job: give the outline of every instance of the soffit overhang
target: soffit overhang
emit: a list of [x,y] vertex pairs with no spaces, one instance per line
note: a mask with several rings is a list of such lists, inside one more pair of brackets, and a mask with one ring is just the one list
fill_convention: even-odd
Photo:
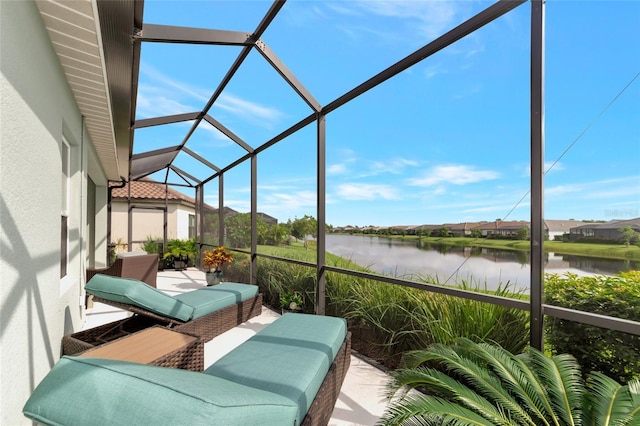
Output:
[[108,179],[118,180],[129,175],[129,158],[131,151],[131,125],[135,87],[132,81],[137,81],[137,66],[132,38],[137,19],[142,20],[142,2],[125,0],[98,1],[94,0],[65,0],[61,1],[37,0],[36,2],[54,49],[59,59],[81,114],[85,117],[86,128]]

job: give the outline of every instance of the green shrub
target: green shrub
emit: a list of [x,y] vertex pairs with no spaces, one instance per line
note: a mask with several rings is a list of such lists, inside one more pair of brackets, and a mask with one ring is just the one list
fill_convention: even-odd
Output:
[[302,265],[286,263],[281,261],[269,259],[259,259],[257,271],[257,283],[263,295],[263,302],[275,309],[279,309],[280,305],[280,295],[290,292],[297,293],[302,296],[303,301],[304,311],[310,313],[315,311],[316,283],[316,269]]
[[[554,353],[570,353],[576,358],[585,371],[598,371],[621,382],[626,382],[634,377],[640,378],[640,336],[615,331],[551,317],[547,317],[545,321],[547,342]],[[618,318],[640,321],[640,271],[631,271],[609,276],[590,276],[582,277],[569,273],[561,275],[547,273],[545,281],[545,303]]]
[[159,253],[160,247],[163,241],[159,238],[148,235],[146,241],[144,242],[142,247],[144,251],[148,253],[149,254],[155,253]]
[[[520,353],[528,343],[528,312],[428,292],[334,272],[327,272],[325,276],[326,292],[326,314],[334,316],[346,317],[351,327],[368,329],[375,340],[370,344],[377,345],[391,357],[408,350],[421,349],[435,342],[448,343],[455,341],[458,337],[467,337],[476,341],[494,341],[514,353]],[[272,259],[258,258],[257,283],[263,296],[264,303],[275,309],[280,308],[280,295],[289,292],[296,292],[302,295],[305,312],[314,312],[316,295],[316,268]],[[490,293],[505,297],[514,297],[508,285]],[[350,267],[347,259],[333,259],[328,262],[337,268]],[[308,258],[299,257],[302,262]]]

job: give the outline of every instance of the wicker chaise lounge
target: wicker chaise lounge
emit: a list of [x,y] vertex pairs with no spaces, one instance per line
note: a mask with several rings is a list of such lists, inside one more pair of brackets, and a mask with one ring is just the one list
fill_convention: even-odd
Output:
[[101,274],[119,277],[138,279],[153,287],[156,287],[159,258],[157,254],[148,254],[144,251],[132,251],[118,254],[115,261],[110,267],[104,268],[87,268],[86,273],[86,282],[88,282],[97,274]]
[[266,426],[301,425],[328,425],[350,363],[350,337],[344,319],[303,314],[285,314],[200,373],[190,371],[96,358],[64,356],[53,368],[37,387],[23,408],[24,414],[39,423],[47,425],[91,424],[96,426],[121,424],[186,425],[213,424],[229,426],[261,425]]
[[169,328],[199,337],[207,341],[260,314],[262,307],[262,295],[258,293],[258,287],[254,285],[234,283],[225,283],[171,296],[138,280],[96,274],[85,286],[87,293],[93,295],[95,301],[133,312],[133,317],[63,337],[62,345],[62,355],[76,354],[101,343],[115,339],[129,332],[133,332],[157,324],[162,324]]

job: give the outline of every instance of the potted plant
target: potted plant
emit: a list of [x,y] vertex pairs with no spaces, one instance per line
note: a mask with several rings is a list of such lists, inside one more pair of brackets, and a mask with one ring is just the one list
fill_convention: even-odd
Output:
[[150,235],[148,235],[146,240],[143,244],[143,250],[149,254],[158,254],[159,259],[158,264],[158,270],[164,270],[164,263],[162,257],[162,249],[161,249],[163,242],[159,238],[155,238]]
[[303,299],[301,295],[297,292],[289,291],[284,291],[280,296],[280,303],[283,314],[287,312],[301,312],[303,308]]
[[205,250],[203,253],[202,265],[207,268],[206,277],[207,285],[210,286],[221,282],[223,272],[221,267],[225,264],[233,260],[233,255],[229,252],[228,252],[224,246],[220,246],[212,250]]
[[178,239],[172,239],[167,241],[167,249],[163,257],[169,261],[172,267],[176,270],[182,270],[187,268],[189,262],[193,260],[197,252],[195,239],[184,240]]

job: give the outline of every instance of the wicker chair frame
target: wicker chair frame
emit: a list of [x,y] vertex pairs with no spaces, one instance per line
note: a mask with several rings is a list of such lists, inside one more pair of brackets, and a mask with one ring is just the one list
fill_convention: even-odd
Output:
[[302,426],[325,426],[329,423],[345,377],[350,365],[351,355],[351,334],[349,331],[319,390],[302,422]]
[[200,337],[206,342],[223,333],[252,318],[261,314],[262,310],[262,293],[256,296],[186,322],[166,317],[136,306],[104,299],[95,296],[94,301],[132,312],[136,315],[150,319],[171,329]]

